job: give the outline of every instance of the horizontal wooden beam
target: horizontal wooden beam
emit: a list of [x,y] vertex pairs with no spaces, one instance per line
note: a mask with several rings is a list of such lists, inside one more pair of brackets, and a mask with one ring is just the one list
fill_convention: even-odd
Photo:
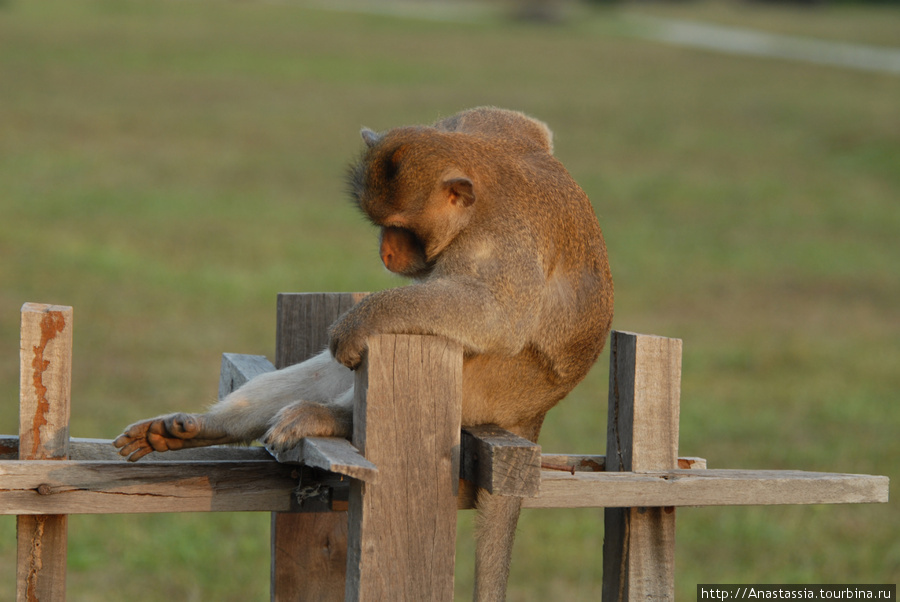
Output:
[[[151,462],[241,461],[250,460],[270,460],[271,456],[263,447],[253,446],[211,446],[209,447],[192,448],[162,453],[152,452],[143,458],[139,464]],[[69,438],[69,459],[83,461],[114,461],[127,462],[113,445],[112,440],[89,438]],[[0,460],[14,460],[18,458],[18,436],[0,435]]]
[[[223,461],[266,460],[273,456],[263,447],[231,446],[209,446],[211,447],[192,448],[162,453],[153,452],[142,459],[141,463],[167,461]],[[71,460],[90,461],[126,461],[112,444],[112,440],[91,438],[70,438],[69,447]],[[573,468],[578,472],[605,472],[606,460],[605,455],[549,454],[541,454],[540,463],[543,468],[571,472]],[[0,435],[0,460],[18,460],[18,436]],[[695,457],[682,457],[678,459],[679,468],[689,469],[707,468],[707,459]],[[295,452],[293,458],[289,451],[275,456],[281,461],[288,463],[296,463],[295,459],[301,452]],[[333,472],[350,476],[355,475],[334,470]],[[330,470],[318,464],[308,464],[320,468]],[[363,472],[363,477],[354,477],[367,480]],[[316,447],[320,447],[317,443],[312,443]]]
[[[543,454],[541,458],[541,467],[544,469],[568,472],[604,472],[606,468],[606,456],[602,455]],[[698,457],[678,457],[678,469],[707,469],[707,459]]]
[[280,464],[270,459],[233,462],[145,462],[133,464],[112,462],[52,461],[0,461],[0,514],[96,514],[228,511],[290,511],[297,508],[294,492],[299,483],[299,468]]
[[[263,447],[219,446],[192,448],[162,453],[151,452],[139,464],[153,462],[263,461],[275,458],[278,462],[310,466],[369,482],[376,478],[378,468],[362,456],[350,442],[340,438],[309,437],[302,440],[300,445],[284,452],[271,453]],[[69,443],[70,459],[82,461],[125,461],[109,439],[71,438]],[[18,437],[0,434],[0,460],[14,460],[18,458]]]
[[[61,461],[0,461],[0,514],[73,514],[211,511],[289,511],[298,509],[295,493],[298,483],[298,468],[268,460],[253,460],[237,462],[145,462],[136,463]],[[567,472],[543,469],[539,495],[522,500],[526,508],[635,507],[869,503],[887,503],[889,478],[880,476],[791,471],[718,470],[679,470],[645,473]],[[461,487],[458,502],[459,509],[473,508],[474,497],[472,487]]]
[[889,477],[881,476],[791,471],[739,470],[718,469],[710,470],[679,470],[640,473],[626,472],[577,472],[573,474],[560,471],[542,471],[541,493],[536,497],[523,499],[523,507],[534,508],[714,506],[747,505],[873,503],[888,502]]

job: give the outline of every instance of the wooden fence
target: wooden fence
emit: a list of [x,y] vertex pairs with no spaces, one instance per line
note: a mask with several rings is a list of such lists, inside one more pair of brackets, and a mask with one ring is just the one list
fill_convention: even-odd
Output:
[[[367,364],[357,372],[353,441],[313,437],[274,459],[262,448],[208,448],[149,455],[137,464],[124,463],[107,440],[70,439],[68,434],[72,308],[27,303],[22,309],[20,435],[0,437],[0,513],[18,515],[17,600],[46,602],[65,599],[67,514],[83,513],[262,511],[272,512],[272,600],[452,600],[457,509],[472,508],[476,485],[497,494],[523,497],[524,508],[605,507],[603,600],[674,599],[675,506],[853,503],[887,502],[888,477],[791,471],[711,470],[703,459],[678,457],[681,340],[619,332],[612,333],[606,456],[543,454],[538,446],[494,427],[460,429],[462,351],[458,346],[436,337],[378,336],[370,339]],[[279,294],[276,363],[280,368],[302,360],[325,346],[327,325],[360,298],[351,294]],[[224,354],[220,386],[222,396],[259,373],[276,368],[263,357]]]

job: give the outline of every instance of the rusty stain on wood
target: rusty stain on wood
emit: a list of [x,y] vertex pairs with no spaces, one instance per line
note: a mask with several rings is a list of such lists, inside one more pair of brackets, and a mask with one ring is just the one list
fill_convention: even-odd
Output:
[[588,458],[584,458],[578,463],[578,468],[587,471],[594,472],[605,471],[605,462],[602,463],[595,459]]
[[7,457],[18,456],[18,440],[19,439],[15,438],[15,444],[11,443],[14,439],[11,437],[0,440],[0,457]]
[[40,344],[33,347],[34,357],[32,361],[33,375],[33,384],[37,401],[37,406],[32,425],[32,459],[42,459],[46,457],[41,451],[42,446],[40,428],[48,424],[47,415],[51,405],[47,397],[47,389],[43,381],[43,376],[50,364],[50,360],[43,357],[47,346],[57,335],[63,331],[66,325],[63,313],[59,311],[47,311],[41,321],[41,337]]
[[564,465],[542,462],[540,465],[541,469],[548,470],[552,470],[568,472],[574,475],[577,468],[573,465],[572,466]]

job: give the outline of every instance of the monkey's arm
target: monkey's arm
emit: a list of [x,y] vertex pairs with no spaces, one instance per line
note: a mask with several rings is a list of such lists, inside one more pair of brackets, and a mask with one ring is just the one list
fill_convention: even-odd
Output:
[[378,292],[368,296],[338,319],[330,328],[330,349],[336,361],[354,370],[362,362],[368,336],[379,334],[421,334],[442,336],[461,343],[467,352],[482,353],[492,351],[507,354],[517,353],[524,344],[530,314],[522,307],[516,307],[491,290],[503,290],[496,284],[486,284],[475,278],[443,278]]

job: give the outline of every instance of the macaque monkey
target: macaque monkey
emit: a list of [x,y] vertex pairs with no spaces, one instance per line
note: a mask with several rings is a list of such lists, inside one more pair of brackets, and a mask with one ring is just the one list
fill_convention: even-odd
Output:
[[[552,153],[552,134],[545,124],[518,112],[485,107],[464,111],[428,127],[401,127],[379,134],[364,128],[365,152],[348,174],[352,197],[364,214],[380,229],[380,255],[387,269],[413,279],[410,285],[372,293],[340,317],[331,327],[329,349],[303,363],[257,377],[201,414],[172,414],[133,424],[114,442],[122,455],[134,461],[150,452],[258,440],[275,449],[291,448],[304,436],[351,436],[354,370],[364,359],[367,337],[378,333],[439,335],[461,343],[464,349],[462,425],[494,424],[536,442],[546,413],[583,379],[605,345],[613,314],[613,286],[601,229],[587,197]],[[477,492],[476,601],[504,600],[514,533],[521,499]]]

